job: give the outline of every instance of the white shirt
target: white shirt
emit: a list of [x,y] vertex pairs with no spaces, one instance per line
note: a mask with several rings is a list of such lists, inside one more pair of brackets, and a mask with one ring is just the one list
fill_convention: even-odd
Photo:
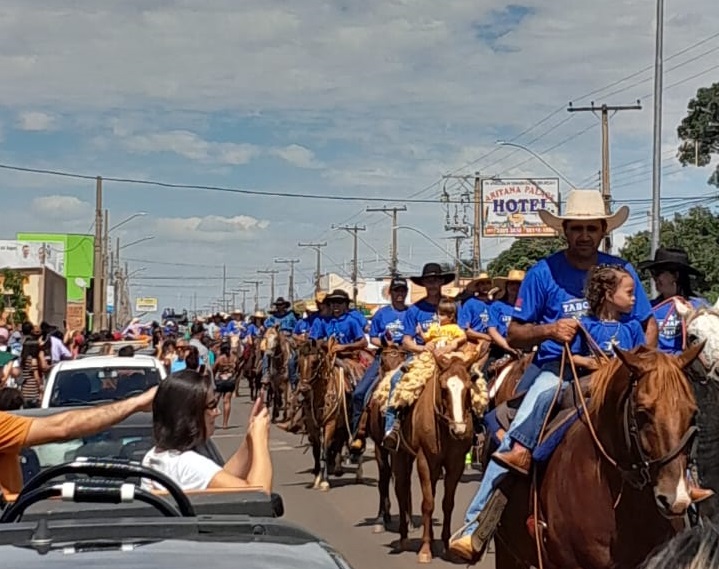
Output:
[[[164,474],[170,478],[184,490],[205,490],[213,478],[222,468],[211,460],[193,451],[183,452],[172,450],[158,452],[154,446],[143,458],[142,464]],[[143,479],[142,484],[145,489],[152,490],[165,490],[163,486],[153,481]]]

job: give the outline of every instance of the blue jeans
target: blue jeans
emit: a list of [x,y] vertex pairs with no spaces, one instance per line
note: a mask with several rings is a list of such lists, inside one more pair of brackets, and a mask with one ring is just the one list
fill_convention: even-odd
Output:
[[[514,440],[532,450],[536,445],[546,418],[550,413],[555,393],[561,381],[558,375],[559,362],[543,366],[540,373],[535,378],[518,410],[513,422],[499,447],[497,452],[505,452],[511,450]],[[479,488],[469,505],[465,515],[465,527],[462,536],[471,534],[477,527],[476,521],[480,513],[486,506],[493,493],[503,480],[509,470],[490,459]]]
[[[400,368],[392,377],[390,383],[390,389],[388,395],[388,404],[385,413],[385,434],[389,433],[392,429],[396,421],[397,415],[397,409],[393,407],[389,406],[389,402],[397,385],[400,381],[404,373]],[[403,366],[407,365],[413,359],[414,355],[410,354],[407,357]]]
[[352,431],[354,434],[357,430],[359,422],[367,402],[367,398],[376,384],[380,376],[379,372],[380,370],[381,358],[379,352],[370,366],[366,371],[359,383],[355,387],[352,398]]

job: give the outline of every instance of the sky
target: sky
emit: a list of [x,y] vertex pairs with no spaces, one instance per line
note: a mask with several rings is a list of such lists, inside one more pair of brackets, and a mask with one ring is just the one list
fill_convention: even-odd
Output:
[[[140,211],[144,213],[111,233],[121,244],[154,237],[120,251],[132,274],[132,296],[158,297],[161,307],[202,307],[220,298],[225,264],[228,291],[243,288],[242,281],[263,278],[256,271],[277,268],[276,294],[287,295],[288,267],[274,259],[296,259],[295,296],[310,293],[316,256],[297,242],[324,242],[323,270],[349,276],[353,239],[332,225],[359,224],[360,276],[373,279],[387,272],[390,237],[390,217],[365,208],[408,203],[399,223],[425,232],[435,243],[410,230],[399,230],[399,267],[403,274],[417,274],[425,261],[452,261],[445,250],[454,246],[444,226],[449,213],[439,201],[443,189],[456,199],[467,182],[442,178],[444,174],[519,177],[553,177],[553,171],[524,151],[495,144],[507,139],[529,147],[577,187],[597,187],[601,148],[599,120],[590,113],[567,113],[566,105],[642,103],[642,110],[617,113],[610,122],[612,191],[617,205],[629,204],[633,216],[616,236],[618,242],[647,226],[651,183],[654,28],[654,2],[632,0],[525,2],[450,0],[283,1],[279,0],[142,0],[109,1],[3,0],[0,11],[0,164],[101,176],[250,190],[341,197],[337,200],[278,197],[105,181],[104,197],[113,225]],[[676,129],[695,90],[719,80],[719,15],[714,0],[669,1],[666,7],[662,148],[664,213],[670,216],[711,193],[709,168],[682,168],[676,161]],[[2,238],[13,238],[17,231],[88,232],[93,227],[94,181],[0,169],[0,185],[5,211]],[[483,265],[512,243],[505,239],[482,239]],[[270,288],[263,283],[260,302],[267,304]],[[471,240],[463,241],[462,257],[470,256]]]

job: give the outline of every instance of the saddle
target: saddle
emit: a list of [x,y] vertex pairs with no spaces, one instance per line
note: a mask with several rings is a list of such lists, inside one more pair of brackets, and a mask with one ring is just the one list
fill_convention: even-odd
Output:
[[352,393],[357,384],[363,376],[368,366],[363,360],[361,352],[353,354],[344,356],[340,353],[335,360],[335,363],[343,372],[344,385],[346,393]]

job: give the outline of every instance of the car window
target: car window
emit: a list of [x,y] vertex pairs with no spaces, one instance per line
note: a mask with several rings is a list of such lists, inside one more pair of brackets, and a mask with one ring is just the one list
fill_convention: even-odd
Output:
[[110,401],[122,399],[138,394],[158,384],[160,380],[159,372],[156,368],[146,367],[113,367],[111,368],[87,368],[72,370],[63,370],[58,372],[55,379],[50,400],[50,407],[59,407],[85,405],[103,401]]

